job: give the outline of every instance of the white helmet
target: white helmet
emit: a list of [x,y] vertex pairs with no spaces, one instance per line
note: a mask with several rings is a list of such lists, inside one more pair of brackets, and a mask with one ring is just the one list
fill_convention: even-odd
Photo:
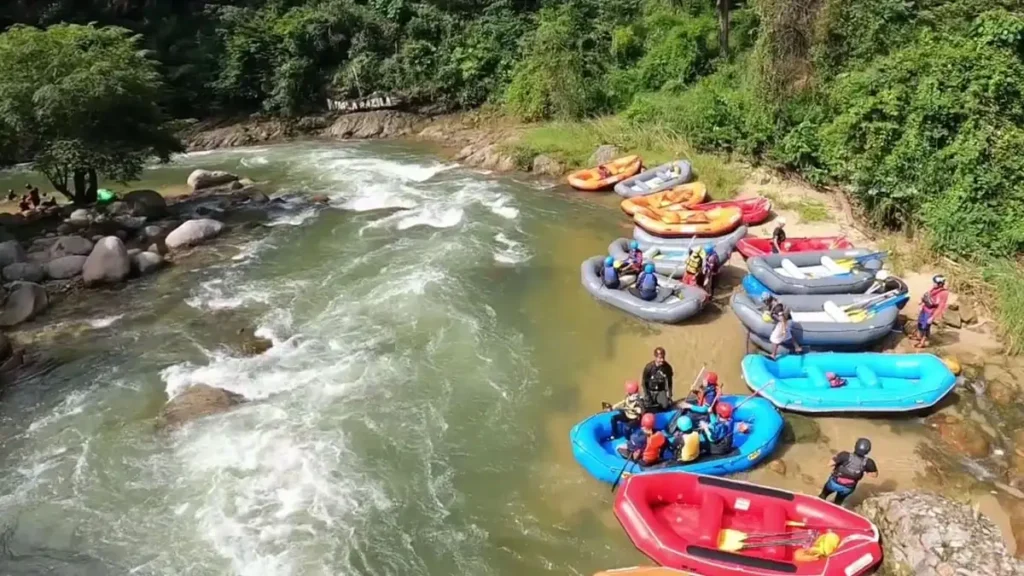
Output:
[[784,217],[780,217],[776,219],[777,225],[782,226],[784,226],[786,224],[786,220]]
[[880,281],[884,281],[889,278],[890,274],[888,271],[884,270],[880,270],[876,273],[875,278]]
[[946,282],[946,277],[940,274],[941,275],[935,275],[932,280],[933,280],[933,283],[940,286],[944,286]]

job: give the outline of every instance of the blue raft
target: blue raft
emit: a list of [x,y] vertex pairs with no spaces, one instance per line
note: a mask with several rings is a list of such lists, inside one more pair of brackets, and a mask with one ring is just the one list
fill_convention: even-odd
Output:
[[[743,377],[750,388],[761,390],[760,395],[782,410],[805,413],[876,413],[913,411],[934,406],[956,386],[956,378],[940,358],[929,354],[831,353],[785,356],[775,361],[761,355],[747,355],[742,362]],[[833,372],[847,382],[843,387],[832,388],[826,377],[826,372]]]
[[[700,474],[721,476],[745,471],[751,469],[771,454],[778,444],[783,427],[783,417],[769,402],[761,398],[752,398],[740,407],[733,415],[734,423],[745,422],[750,425],[747,434],[734,429],[733,436],[734,449],[730,454],[719,456],[703,455],[695,462],[688,464],[674,464],[646,467],[631,462],[625,470],[626,475],[661,471],[667,468]],[[608,483],[614,483],[627,462],[615,449],[626,442],[625,438],[619,437],[612,439],[612,420],[615,412],[602,412],[589,417],[575,425],[570,432],[570,439],[574,456],[578,463],[598,480]],[[656,413],[656,429],[662,431],[681,414],[679,411]],[[746,397],[740,396],[722,396],[719,401],[736,405]]]

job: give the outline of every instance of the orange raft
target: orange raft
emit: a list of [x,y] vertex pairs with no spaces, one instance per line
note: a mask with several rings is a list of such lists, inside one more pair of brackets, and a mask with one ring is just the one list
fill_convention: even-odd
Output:
[[643,213],[634,213],[634,221],[637,226],[654,235],[665,237],[719,236],[727,234],[736,229],[742,223],[742,210],[737,207],[721,207],[708,210],[653,211],[653,217]]
[[[570,174],[567,179],[570,185],[576,189],[588,191],[596,191],[611,187],[621,181],[638,173],[642,166],[642,160],[637,154],[619,158],[598,167],[581,170]],[[608,170],[610,175],[604,178],[600,177],[599,169],[603,167]]]
[[701,203],[705,200],[707,193],[706,185],[698,181],[674,187],[668,190],[644,196],[624,199],[620,204],[621,209],[629,215],[643,213],[655,218],[655,211],[674,211],[685,210]]

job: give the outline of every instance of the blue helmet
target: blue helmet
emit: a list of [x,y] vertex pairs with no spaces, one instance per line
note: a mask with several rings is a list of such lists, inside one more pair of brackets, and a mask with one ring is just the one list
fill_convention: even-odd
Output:
[[631,250],[635,250],[639,248],[639,244],[637,240],[633,240],[629,242],[629,247]]
[[614,264],[614,258],[611,256],[607,256],[604,261],[604,265],[607,266],[613,266]]
[[646,263],[644,267],[644,272],[649,273],[654,273],[655,269],[655,267],[653,263]]
[[678,418],[676,423],[679,430],[683,432],[691,432],[694,426],[693,422],[689,416],[682,416]]
[[706,254],[710,254],[714,252],[715,251],[715,247],[713,243],[708,243],[704,246],[704,250]]

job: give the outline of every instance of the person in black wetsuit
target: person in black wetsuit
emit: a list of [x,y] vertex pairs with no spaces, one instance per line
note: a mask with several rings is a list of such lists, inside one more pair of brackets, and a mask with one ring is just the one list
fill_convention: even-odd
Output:
[[647,405],[662,411],[671,410],[673,390],[673,370],[671,366],[665,359],[665,350],[661,346],[654,349],[654,360],[648,363],[643,370],[642,381],[645,398]]
[[829,495],[835,494],[834,503],[841,506],[846,498],[852,494],[860,480],[866,475],[876,478],[878,470],[875,461],[867,456],[871,449],[871,441],[865,438],[860,438],[856,442],[853,454],[843,451],[835,455],[830,463],[832,473],[826,482],[819,496],[822,499],[827,499]]

